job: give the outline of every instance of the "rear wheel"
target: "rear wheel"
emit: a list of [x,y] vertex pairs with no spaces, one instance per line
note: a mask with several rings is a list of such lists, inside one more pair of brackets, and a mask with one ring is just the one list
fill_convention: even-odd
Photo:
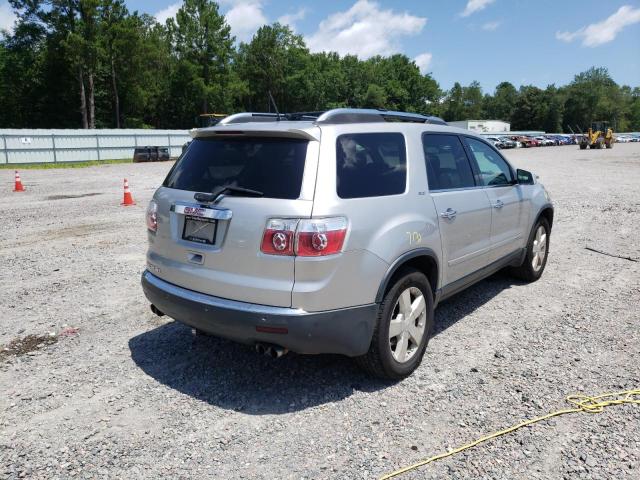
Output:
[[587,149],[587,143],[583,143],[585,142],[581,143],[580,144],[580,149],[583,150]]
[[394,282],[385,295],[378,309],[376,324],[369,350],[366,354],[355,359],[359,366],[369,373],[378,377],[397,380],[410,375],[421,363],[433,326],[433,300],[431,287],[425,275],[418,270],[407,268],[401,270],[394,278]]
[[530,236],[527,248],[525,259],[522,265],[512,269],[512,273],[517,277],[525,281],[530,282],[538,280],[542,274],[546,265],[549,249],[550,231],[550,227],[546,218],[542,217],[537,222]]

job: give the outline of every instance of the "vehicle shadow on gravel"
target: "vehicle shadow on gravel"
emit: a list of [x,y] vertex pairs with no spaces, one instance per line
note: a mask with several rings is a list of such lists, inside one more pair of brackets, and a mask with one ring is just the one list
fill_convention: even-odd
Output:
[[[291,353],[276,360],[257,354],[251,347],[213,337],[193,337],[189,328],[177,322],[171,322],[132,338],[129,343],[132,359],[145,373],[163,384],[180,392],[219,407],[255,415],[287,413],[342,400],[356,391],[372,392],[384,389],[396,383],[371,378],[359,370],[351,359],[337,355],[298,355]],[[447,301],[436,310],[436,323],[434,335],[438,335],[515,282],[504,274],[497,274]]]
[[522,281],[516,279],[506,271],[500,271],[439,304],[435,312],[435,325],[433,336],[438,335],[453,325],[467,316],[502,292],[516,285],[523,285]]

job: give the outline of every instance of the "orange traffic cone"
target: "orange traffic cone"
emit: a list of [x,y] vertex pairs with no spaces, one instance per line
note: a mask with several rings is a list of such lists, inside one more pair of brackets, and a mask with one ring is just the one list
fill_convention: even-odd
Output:
[[26,190],[22,184],[19,172],[16,169],[15,174],[15,186],[13,191],[16,192],[22,192]]
[[120,205],[127,206],[135,205],[135,201],[133,200],[131,192],[130,193],[128,181],[125,177],[124,182],[124,196],[123,201]]

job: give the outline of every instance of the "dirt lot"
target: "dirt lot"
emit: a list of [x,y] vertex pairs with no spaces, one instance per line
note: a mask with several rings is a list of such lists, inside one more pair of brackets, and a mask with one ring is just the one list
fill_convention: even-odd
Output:
[[[590,252],[585,247],[640,259],[640,144],[622,144],[609,151],[579,151],[577,147],[553,147],[505,152],[515,164],[540,174],[557,205],[548,268],[539,282],[525,286],[500,273],[441,305],[436,313],[437,329],[420,369],[404,382],[388,383],[367,379],[348,359],[336,356],[304,357],[290,354],[277,361],[256,354],[251,348],[212,338],[193,339],[188,328],[152,314],[139,286],[146,241],[143,210],[171,164],[116,165],[70,170],[23,170],[26,193],[12,193],[13,171],[0,170],[0,344],[8,349],[0,359],[0,478],[372,478],[533,416],[564,407],[564,396],[576,392],[595,393],[640,387],[640,263]],[[640,478],[640,406],[617,406],[597,415],[562,417],[510,435],[401,477],[418,479],[467,478],[507,479]],[[122,178],[128,177],[137,206],[121,208]]]

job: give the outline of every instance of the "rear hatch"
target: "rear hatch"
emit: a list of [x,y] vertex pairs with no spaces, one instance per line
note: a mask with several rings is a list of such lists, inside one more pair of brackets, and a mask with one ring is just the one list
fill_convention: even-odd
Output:
[[157,207],[157,232],[149,234],[148,268],[154,274],[170,283],[195,291],[223,298],[265,305],[289,307],[294,280],[294,256],[265,255],[261,250],[261,243],[268,219],[307,218],[311,216],[318,156],[317,126],[307,130],[269,131],[248,130],[230,132],[221,127],[222,132],[206,131],[198,134],[181,158],[174,166],[154,197]]

